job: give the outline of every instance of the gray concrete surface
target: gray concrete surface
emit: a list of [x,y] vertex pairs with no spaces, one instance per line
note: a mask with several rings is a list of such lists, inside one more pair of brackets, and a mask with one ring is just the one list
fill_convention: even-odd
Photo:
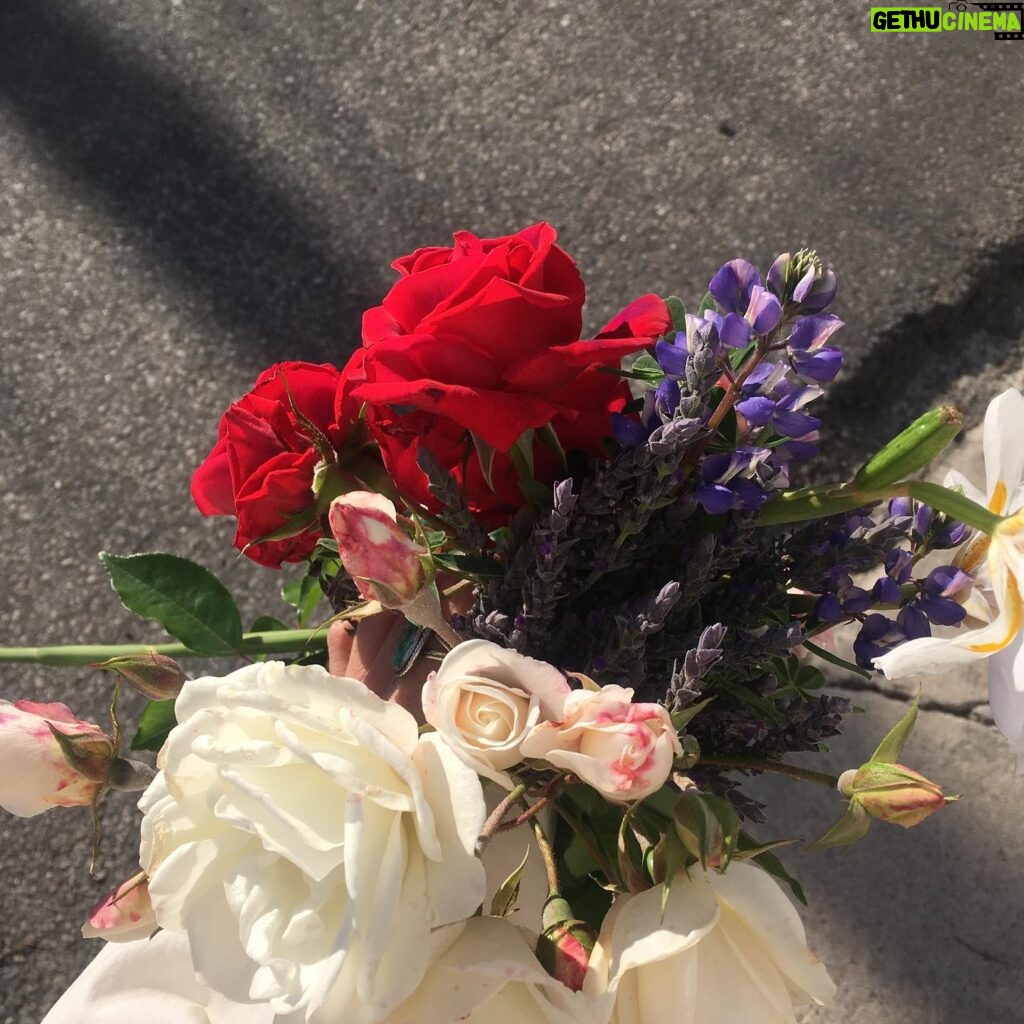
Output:
[[[1020,371],[1024,340],[1021,74],[1024,46],[981,36],[872,36],[865,3],[536,2],[512,4],[302,0],[252,5],[245,0],[2,0],[0,21],[0,640],[46,643],[142,639],[153,635],[121,611],[99,572],[95,551],[173,550],[222,573],[249,614],[271,606],[277,577],[234,558],[227,523],[203,521],[188,501],[188,475],[212,441],[217,417],[267,363],[281,358],[342,359],[358,336],[358,314],[388,287],[390,258],[464,227],[498,234],[544,217],[557,224],[589,283],[591,325],[648,288],[698,298],[715,267],[738,253],[765,262],[779,249],[816,244],[838,269],[851,367],[831,402],[829,472],[938,398],[958,398],[976,420],[995,385]],[[1016,1023],[1024,991],[1016,966],[1021,961],[1020,784],[1009,779],[997,738],[984,723],[942,714],[923,730],[924,765],[971,799],[917,833],[875,836],[847,857],[797,858],[814,900],[807,923],[842,984],[839,1007],[812,1019],[861,1024]],[[86,816],[73,811],[30,821],[0,817],[0,1024],[34,1024],[93,950],[75,937],[83,910],[103,888],[85,878]],[[105,682],[85,672],[6,667],[0,677],[4,697],[65,698],[81,712],[102,715]],[[127,799],[104,808],[107,883],[127,872],[135,852],[137,817]],[[900,709],[898,703],[870,693],[849,742],[858,751]],[[780,829],[809,834],[796,802],[779,787]]]

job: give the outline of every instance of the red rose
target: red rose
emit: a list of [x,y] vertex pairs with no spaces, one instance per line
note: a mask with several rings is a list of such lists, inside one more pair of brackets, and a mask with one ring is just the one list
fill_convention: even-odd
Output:
[[[629,402],[628,387],[601,367],[618,367],[621,357],[647,345],[669,328],[670,318],[663,301],[651,294],[636,301],[592,340],[579,341],[585,288],[572,258],[555,244],[556,231],[544,222],[503,238],[481,239],[466,231],[455,234],[453,246],[421,249],[392,264],[402,276],[379,306],[366,312],[363,319],[363,367],[352,393],[357,402],[368,402],[368,424],[401,493],[433,507],[415,459],[420,446],[430,449],[464,486],[471,508],[493,521],[505,518],[524,503],[508,452],[525,431],[551,424],[565,450],[576,448],[593,457],[603,454],[602,439],[610,433],[610,414]],[[556,456],[538,440],[534,444],[535,479],[551,483],[560,472]],[[485,483],[473,437],[495,450],[491,488]]]
[[322,533],[316,523],[298,535],[279,540],[252,543],[286,525],[292,517],[312,509],[314,470],[321,457],[308,428],[297,414],[317,428],[337,451],[344,443],[353,412],[347,400],[348,381],[336,367],[298,362],[279,363],[260,374],[252,390],[229,408],[220,421],[217,443],[192,477],[192,497],[203,515],[236,515],[238,522],[233,544],[256,562],[276,569],[285,561],[300,561],[312,551]]

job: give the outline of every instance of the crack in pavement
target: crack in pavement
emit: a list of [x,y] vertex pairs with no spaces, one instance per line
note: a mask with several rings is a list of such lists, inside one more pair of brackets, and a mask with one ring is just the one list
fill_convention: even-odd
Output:
[[[919,706],[922,711],[936,711],[988,725],[994,724],[990,715],[978,709],[989,707],[987,699],[968,700],[956,702],[945,701],[921,696]],[[890,685],[873,679],[865,680],[855,676],[833,681],[832,687],[853,692],[871,692],[904,703],[911,703],[915,694],[899,687]]]
[[992,381],[1019,370],[1024,342],[1024,308],[1019,283],[1024,273],[1024,223],[1018,225],[1007,241],[978,255],[968,281],[951,297],[941,291],[921,311],[904,316],[872,341],[846,374],[840,376],[824,398],[822,416],[831,424],[829,445],[810,468],[811,475],[828,475],[883,444],[928,406],[953,398],[972,405],[991,389]]

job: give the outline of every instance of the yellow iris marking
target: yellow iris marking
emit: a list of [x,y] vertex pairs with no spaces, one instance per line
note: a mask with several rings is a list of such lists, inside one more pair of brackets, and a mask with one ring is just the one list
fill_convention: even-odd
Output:
[[1024,611],[1021,595],[1015,579],[1011,574],[1007,582],[1006,609],[1009,614],[1009,623],[1006,635],[1000,640],[987,643],[970,645],[969,650],[978,654],[992,653],[1003,649],[1009,645],[1021,628]]
[[954,565],[969,574],[973,574],[987,556],[990,544],[990,537],[980,533],[971,541],[961,555],[954,559]]
[[988,504],[989,510],[998,515],[1002,515],[1007,502],[1008,492],[1005,484],[1002,480],[998,480],[995,486]]

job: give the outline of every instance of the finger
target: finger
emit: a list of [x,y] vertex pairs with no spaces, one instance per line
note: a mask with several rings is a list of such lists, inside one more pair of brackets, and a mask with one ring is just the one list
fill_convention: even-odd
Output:
[[349,663],[351,658],[356,630],[356,623],[340,620],[330,625],[327,633],[328,671],[335,676],[350,676]]

